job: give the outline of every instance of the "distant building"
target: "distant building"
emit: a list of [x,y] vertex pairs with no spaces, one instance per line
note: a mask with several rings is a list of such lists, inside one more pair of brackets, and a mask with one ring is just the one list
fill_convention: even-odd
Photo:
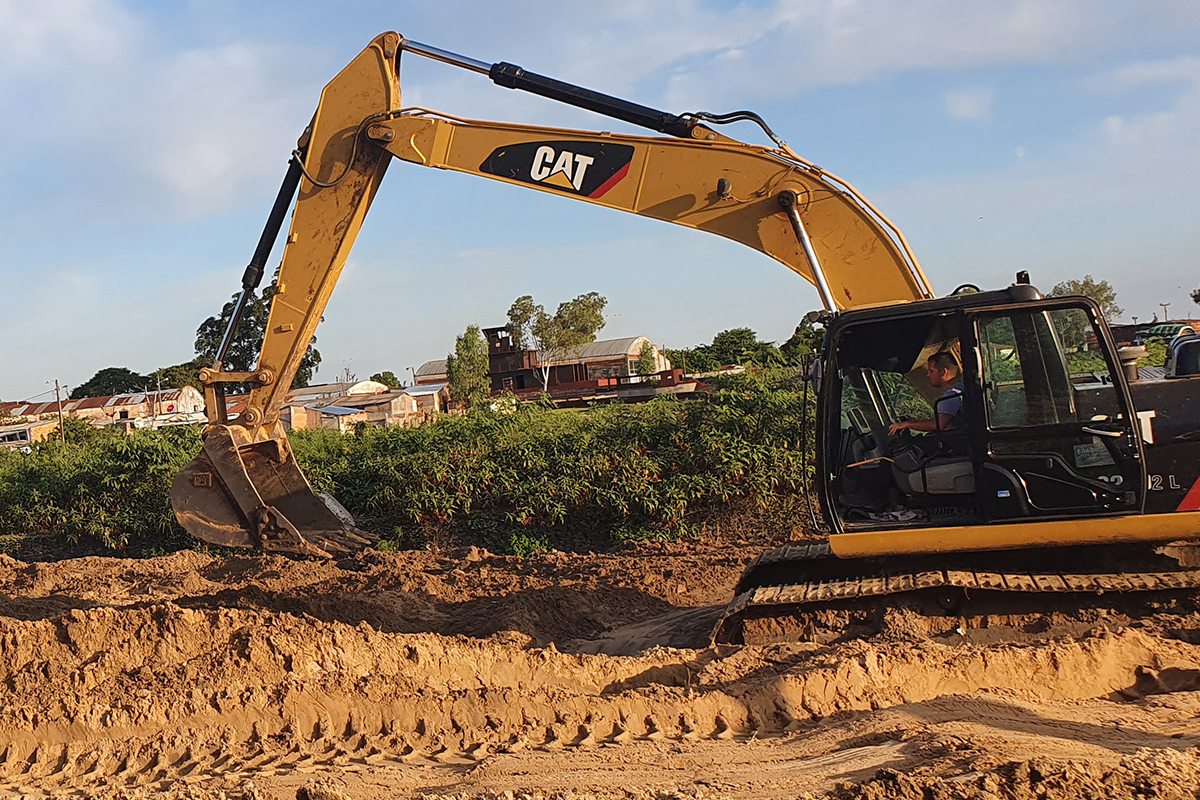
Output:
[[489,374],[493,391],[515,391],[541,389],[543,385],[543,369],[547,370],[546,388],[617,378],[627,378],[638,374],[638,365],[643,347],[649,345],[654,355],[653,373],[671,370],[670,362],[647,337],[641,336],[596,341],[573,348],[551,350],[543,354],[536,351],[515,349],[506,327],[483,329],[489,345]]
[[[119,424],[129,426],[136,420],[155,420],[163,424],[201,420],[205,402],[200,391],[189,385],[179,389],[170,389],[159,392],[133,393],[110,396],[61,400],[62,415],[85,420],[97,425]],[[17,421],[37,420],[47,415],[57,415],[61,404],[53,400],[45,402],[0,402],[0,408]]]
[[[448,389],[444,383],[393,390],[380,382],[365,381],[353,384],[328,384],[290,390],[279,417],[287,429],[304,429],[325,428],[348,431],[358,424],[412,426],[420,424],[445,410],[448,399]],[[232,420],[246,409],[249,395],[227,397],[227,414]]]
[[313,385],[290,390],[288,396],[288,403],[308,403],[340,397],[352,396],[375,395],[388,392],[390,388],[385,384],[375,381],[365,380],[352,383],[333,383]]
[[18,448],[50,439],[57,435],[58,425],[57,420],[39,420],[0,426],[0,448]]
[[428,416],[443,412],[447,409],[449,401],[449,388],[446,382],[425,384],[407,388],[401,391],[414,399],[419,413]]
[[292,429],[327,428],[337,430],[343,433],[351,432],[357,424],[369,422],[369,414],[361,408],[351,408],[334,405],[325,406],[291,406],[287,409],[290,413],[283,416],[285,427]]
[[419,386],[446,382],[448,378],[447,365],[447,359],[441,359],[424,362],[414,373],[414,383]]

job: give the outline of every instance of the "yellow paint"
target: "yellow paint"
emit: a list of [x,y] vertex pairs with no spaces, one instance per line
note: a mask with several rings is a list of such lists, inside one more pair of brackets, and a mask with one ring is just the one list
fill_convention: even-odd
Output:
[[1032,547],[1109,544],[1140,542],[1165,542],[1200,538],[1200,512],[1173,513],[1065,520],[996,523],[989,525],[840,533],[830,538],[830,546],[836,557],[843,558],[1015,549]]

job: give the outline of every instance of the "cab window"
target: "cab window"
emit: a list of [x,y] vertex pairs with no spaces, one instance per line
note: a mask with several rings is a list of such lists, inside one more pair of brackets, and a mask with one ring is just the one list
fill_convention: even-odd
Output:
[[1120,403],[1106,359],[1098,352],[1099,330],[1081,307],[1045,311],[1029,309],[981,315],[977,323],[988,426],[993,429],[1018,428],[1115,419],[1119,416]]

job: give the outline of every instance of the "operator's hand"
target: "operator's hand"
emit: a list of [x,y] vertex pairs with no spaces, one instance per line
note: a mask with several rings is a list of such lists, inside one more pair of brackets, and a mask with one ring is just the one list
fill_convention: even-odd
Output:
[[889,428],[889,435],[896,435],[899,431],[908,430],[912,427],[910,421],[901,421],[892,424]]

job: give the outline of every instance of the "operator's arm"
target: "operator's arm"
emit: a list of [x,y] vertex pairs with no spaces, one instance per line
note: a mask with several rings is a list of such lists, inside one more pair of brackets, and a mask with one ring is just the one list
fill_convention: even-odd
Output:
[[932,418],[924,420],[894,422],[889,428],[889,435],[894,435],[900,431],[907,430],[918,432],[930,432],[945,431],[953,427],[953,416],[949,414],[939,413],[936,420]]

